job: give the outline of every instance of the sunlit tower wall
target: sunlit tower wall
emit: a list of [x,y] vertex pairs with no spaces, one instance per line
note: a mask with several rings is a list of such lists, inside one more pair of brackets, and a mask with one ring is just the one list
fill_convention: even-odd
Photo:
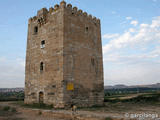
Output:
[[56,5],[48,10],[45,7],[37,12],[37,16],[29,19],[28,28],[27,48],[26,55],[25,82],[25,103],[29,104],[34,103],[40,103],[51,104],[55,107],[62,108],[74,104],[80,107],[87,107],[95,105],[103,105],[104,95],[103,67],[102,54],[101,29],[100,20],[96,18],[89,15],[76,7],[72,7],[72,4],[66,4],[63,0],[60,5]]

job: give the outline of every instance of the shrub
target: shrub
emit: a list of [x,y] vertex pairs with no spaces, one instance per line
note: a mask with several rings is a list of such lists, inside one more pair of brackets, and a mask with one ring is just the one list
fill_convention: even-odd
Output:
[[114,120],[110,117],[106,117],[105,120]]
[[3,109],[3,111],[9,111],[10,109],[10,107],[9,106],[5,106]]
[[16,108],[11,108],[11,112],[17,112]]
[[37,103],[32,103],[34,104],[23,104],[22,106],[30,108],[34,108],[43,109],[52,109],[54,107],[52,105],[48,105],[40,103],[41,104]]
[[42,115],[42,112],[40,111],[39,110],[38,115]]

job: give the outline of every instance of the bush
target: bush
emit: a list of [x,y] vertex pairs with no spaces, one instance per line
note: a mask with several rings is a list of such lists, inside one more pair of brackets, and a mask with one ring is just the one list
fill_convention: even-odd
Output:
[[48,105],[40,103],[35,103],[33,104],[22,104],[22,106],[30,108],[34,108],[43,109],[52,109],[53,107],[53,105]]
[[40,111],[39,110],[38,115],[42,115],[42,112]]
[[114,120],[110,117],[106,117],[105,120]]
[[10,107],[9,106],[5,106],[3,109],[3,111],[9,111],[10,109]]
[[16,108],[11,108],[11,112],[17,112]]
[[20,91],[21,92],[4,92],[6,93],[0,92],[0,101],[17,101],[24,100],[24,92]]

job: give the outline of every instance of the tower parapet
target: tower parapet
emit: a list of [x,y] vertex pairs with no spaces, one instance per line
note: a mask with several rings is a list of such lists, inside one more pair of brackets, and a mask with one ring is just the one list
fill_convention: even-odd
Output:
[[54,10],[54,8],[52,7],[49,8],[49,13],[52,13]]
[[55,11],[59,9],[59,5],[57,3],[54,7],[54,9]]
[[63,1],[60,3],[60,7],[64,7],[65,8],[66,7],[66,3],[67,2]]
[[39,15],[40,16],[46,17],[48,14],[49,12],[51,14],[57,11],[62,8],[65,8],[71,11],[69,12],[74,15],[74,14],[79,16],[83,16],[97,24],[100,24],[100,19],[92,16],[93,15],[86,13],[88,12],[83,12],[82,10],[77,8],[78,7],[72,7],[72,4],[68,3],[70,4],[66,4],[66,2],[65,1],[61,1],[63,2],[59,2],[61,3],[59,4],[54,5],[54,9],[53,7],[50,7],[48,11],[46,8],[42,8],[42,9],[38,11],[37,16],[35,16],[33,17],[33,21],[36,21]]

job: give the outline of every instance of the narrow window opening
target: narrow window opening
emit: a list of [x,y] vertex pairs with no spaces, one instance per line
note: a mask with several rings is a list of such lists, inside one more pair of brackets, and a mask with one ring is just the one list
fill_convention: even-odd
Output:
[[38,27],[36,25],[34,28],[34,34],[37,34],[38,32]]
[[53,88],[56,88],[56,85],[52,85]]
[[44,63],[42,61],[40,64],[40,71],[42,72],[44,69]]
[[44,93],[43,92],[39,92],[39,103],[43,104],[44,100]]
[[88,33],[89,29],[89,27],[85,27],[85,32]]
[[45,46],[45,40],[41,41],[41,48],[44,48]]
[[94,67],[95,64],[95,62],[94,58],[91,58],[91,63]]
[[90,28],[86,27],[86,31],[88,31],[88,29]]

